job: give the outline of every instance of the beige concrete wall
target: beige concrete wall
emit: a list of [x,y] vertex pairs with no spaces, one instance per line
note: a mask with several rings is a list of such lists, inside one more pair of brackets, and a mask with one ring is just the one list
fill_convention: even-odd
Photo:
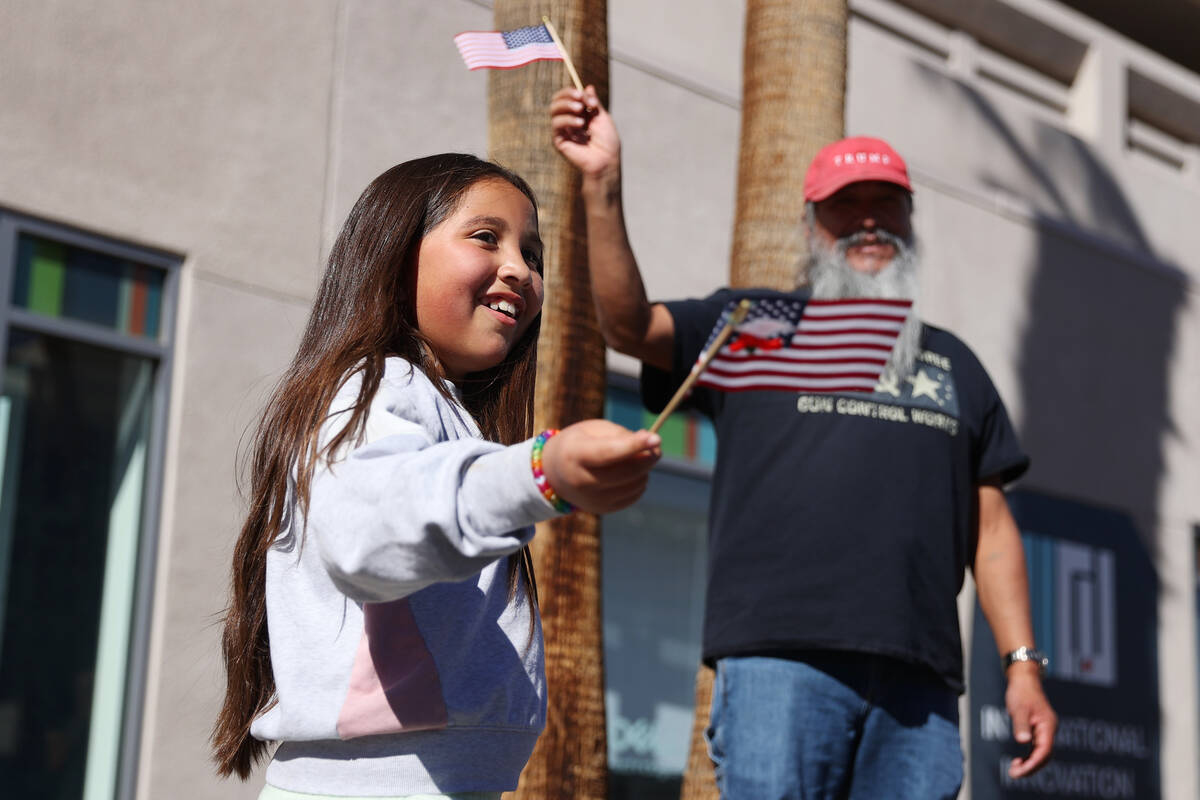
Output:
[[671,82],[690,85],[700,92],[726,98],[738,98],[741,92],[742,42],[744,7],[743,2],[698,3],[687,0],[655,0],[649,3],[638,0],[609,0],[610,45],[614,58],[635,63],[645,71],[659,75]]
[[[240,787],[213,778],[204,743],[220,695],[217,622],[240,505],[232,477],[237,444],[294,347],[324,255],[351,204],[372,176],[406,158],[450,149],[481,153],[486,149],[486,73],[465,71],[450,40],[459,31],[492,27],[487,0],[266,0],[185,5],[123,0],[97,5],[52,1],[7,6],[0,32],[0,205],[180,254],[183,265],[157,588],[139,790],[140,798],[253,797],[260,781]],[[1197,173],[1176,175],[1125,152],[1111,116],[1123,97],[1109,81],[1129,59],[1184,86],[1194,79],[1050,2],[1022,0],[1016,5],[1075,32],[1108,59],[1092,87],[1064,93],[1066,111],[1049,110],[977,78],[978,53],[968,39],[944,33],[953,58],[940,60],[859,19],[852,28],[847,119],[850,131],[883,134],[909,158],[917,185],[918,228],[926,251],[925,314],[964,336],[988,366],[1036,457],[1029,486],[1132,511],[1158,554],[1162,597],[1160,616],[1164,797],[1198,795],[1193,526],[1199,523],[1200,325],[1195,287],[1200,276]],[[652,297],[702,295],[726,281],[735,191],[743,3],[611,0],[612,107],[624,136],[628,222]],[[903,8],[883,0],[855,0],[856,9],[912,19]],[[1076,358],[1074,371],[1046,359],[1045,342]]]
[[454,35],[465,30],[491,29],[491,10],[467,0],[446,0],[434,3],[417,0],[347,0],[341,4],[340,31],[342,42],[334,69],[337,88],[331,120],[330,171],[327,189],[328,209],[324,229],[326,253],[345,216],[366,184],[386,169],[407,159],[442,152],[465,152],[487,155],[486,71],[466,71],[452,40]]

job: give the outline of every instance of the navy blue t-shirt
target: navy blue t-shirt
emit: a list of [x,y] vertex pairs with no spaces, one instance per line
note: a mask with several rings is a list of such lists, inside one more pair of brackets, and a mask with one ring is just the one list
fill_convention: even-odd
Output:
[[[882,654],[930,667],[955,689],[963,689],[962,651],[955,600],[973,553],[978,485],[986,480],[1012,481],[1028,467],[1002,402],[981,364],[963,343],[947,331],[925,325],[921,353],[911,375],[893,383],[881,382],[874,392],[814,394],[756,390],[727,393],[697,386],[687,403],[713,418],[719,442],[710,510],[709,563],[703,654],[708,663],[724,656],[830,649]],[[652,410],[660,410],[688,374],[726,304],[746,296],[807,299],[806,292],[786,294],[764,290],[722,290],[704,299],[665,303],[676,324],[672,374],[645,365],[642,374],[643,401]]]

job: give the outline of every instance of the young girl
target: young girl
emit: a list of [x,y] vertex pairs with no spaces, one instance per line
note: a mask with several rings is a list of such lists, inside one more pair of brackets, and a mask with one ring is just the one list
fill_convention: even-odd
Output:
[[449,154],[408,161],[380,175],[360,196],[335,244],[297,354],[262,415],[252,445],[250,509],[234,553],[232,595],[223,637],[228,689],[212,738],[219,773],[245,778],[271,742],[277,742],[261,798],[495,797],[514,788],[544,723],[546,706],[542,645],[528,545],[535,523],[578,507],[598,514],[627,506],[640,495],[657,454],[658,437],[594,419],[531,438],[537,336],[543,296],[541,250],[533,193],[518,175],[470,156]]

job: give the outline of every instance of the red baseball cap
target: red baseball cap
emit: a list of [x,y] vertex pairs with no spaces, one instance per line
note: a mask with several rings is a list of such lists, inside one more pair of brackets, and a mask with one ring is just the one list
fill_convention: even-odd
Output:
[[818,202],[824,200],[851,183],[866,181],[881,181],[895,184],[912,193],[912,188],[905,163],[898,153],[886,142],[880,139],[860,136],[846,138],[822,148],[813,159],[808,168],[803,187],[805,201]]

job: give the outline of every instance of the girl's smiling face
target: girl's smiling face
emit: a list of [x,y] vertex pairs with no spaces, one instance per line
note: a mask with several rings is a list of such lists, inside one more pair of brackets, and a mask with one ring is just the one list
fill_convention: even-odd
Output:
[[431,344],[449,380],[458,383],[468,374],[498,366],[540,312],[543,300],[542,257],[543,246],[538,232],[536,213],[530,199],[510,183],[497,177],[478,181],[462,195],[453,213],[424,235],[418,250],[416,269],[416,306],[417,326]]

